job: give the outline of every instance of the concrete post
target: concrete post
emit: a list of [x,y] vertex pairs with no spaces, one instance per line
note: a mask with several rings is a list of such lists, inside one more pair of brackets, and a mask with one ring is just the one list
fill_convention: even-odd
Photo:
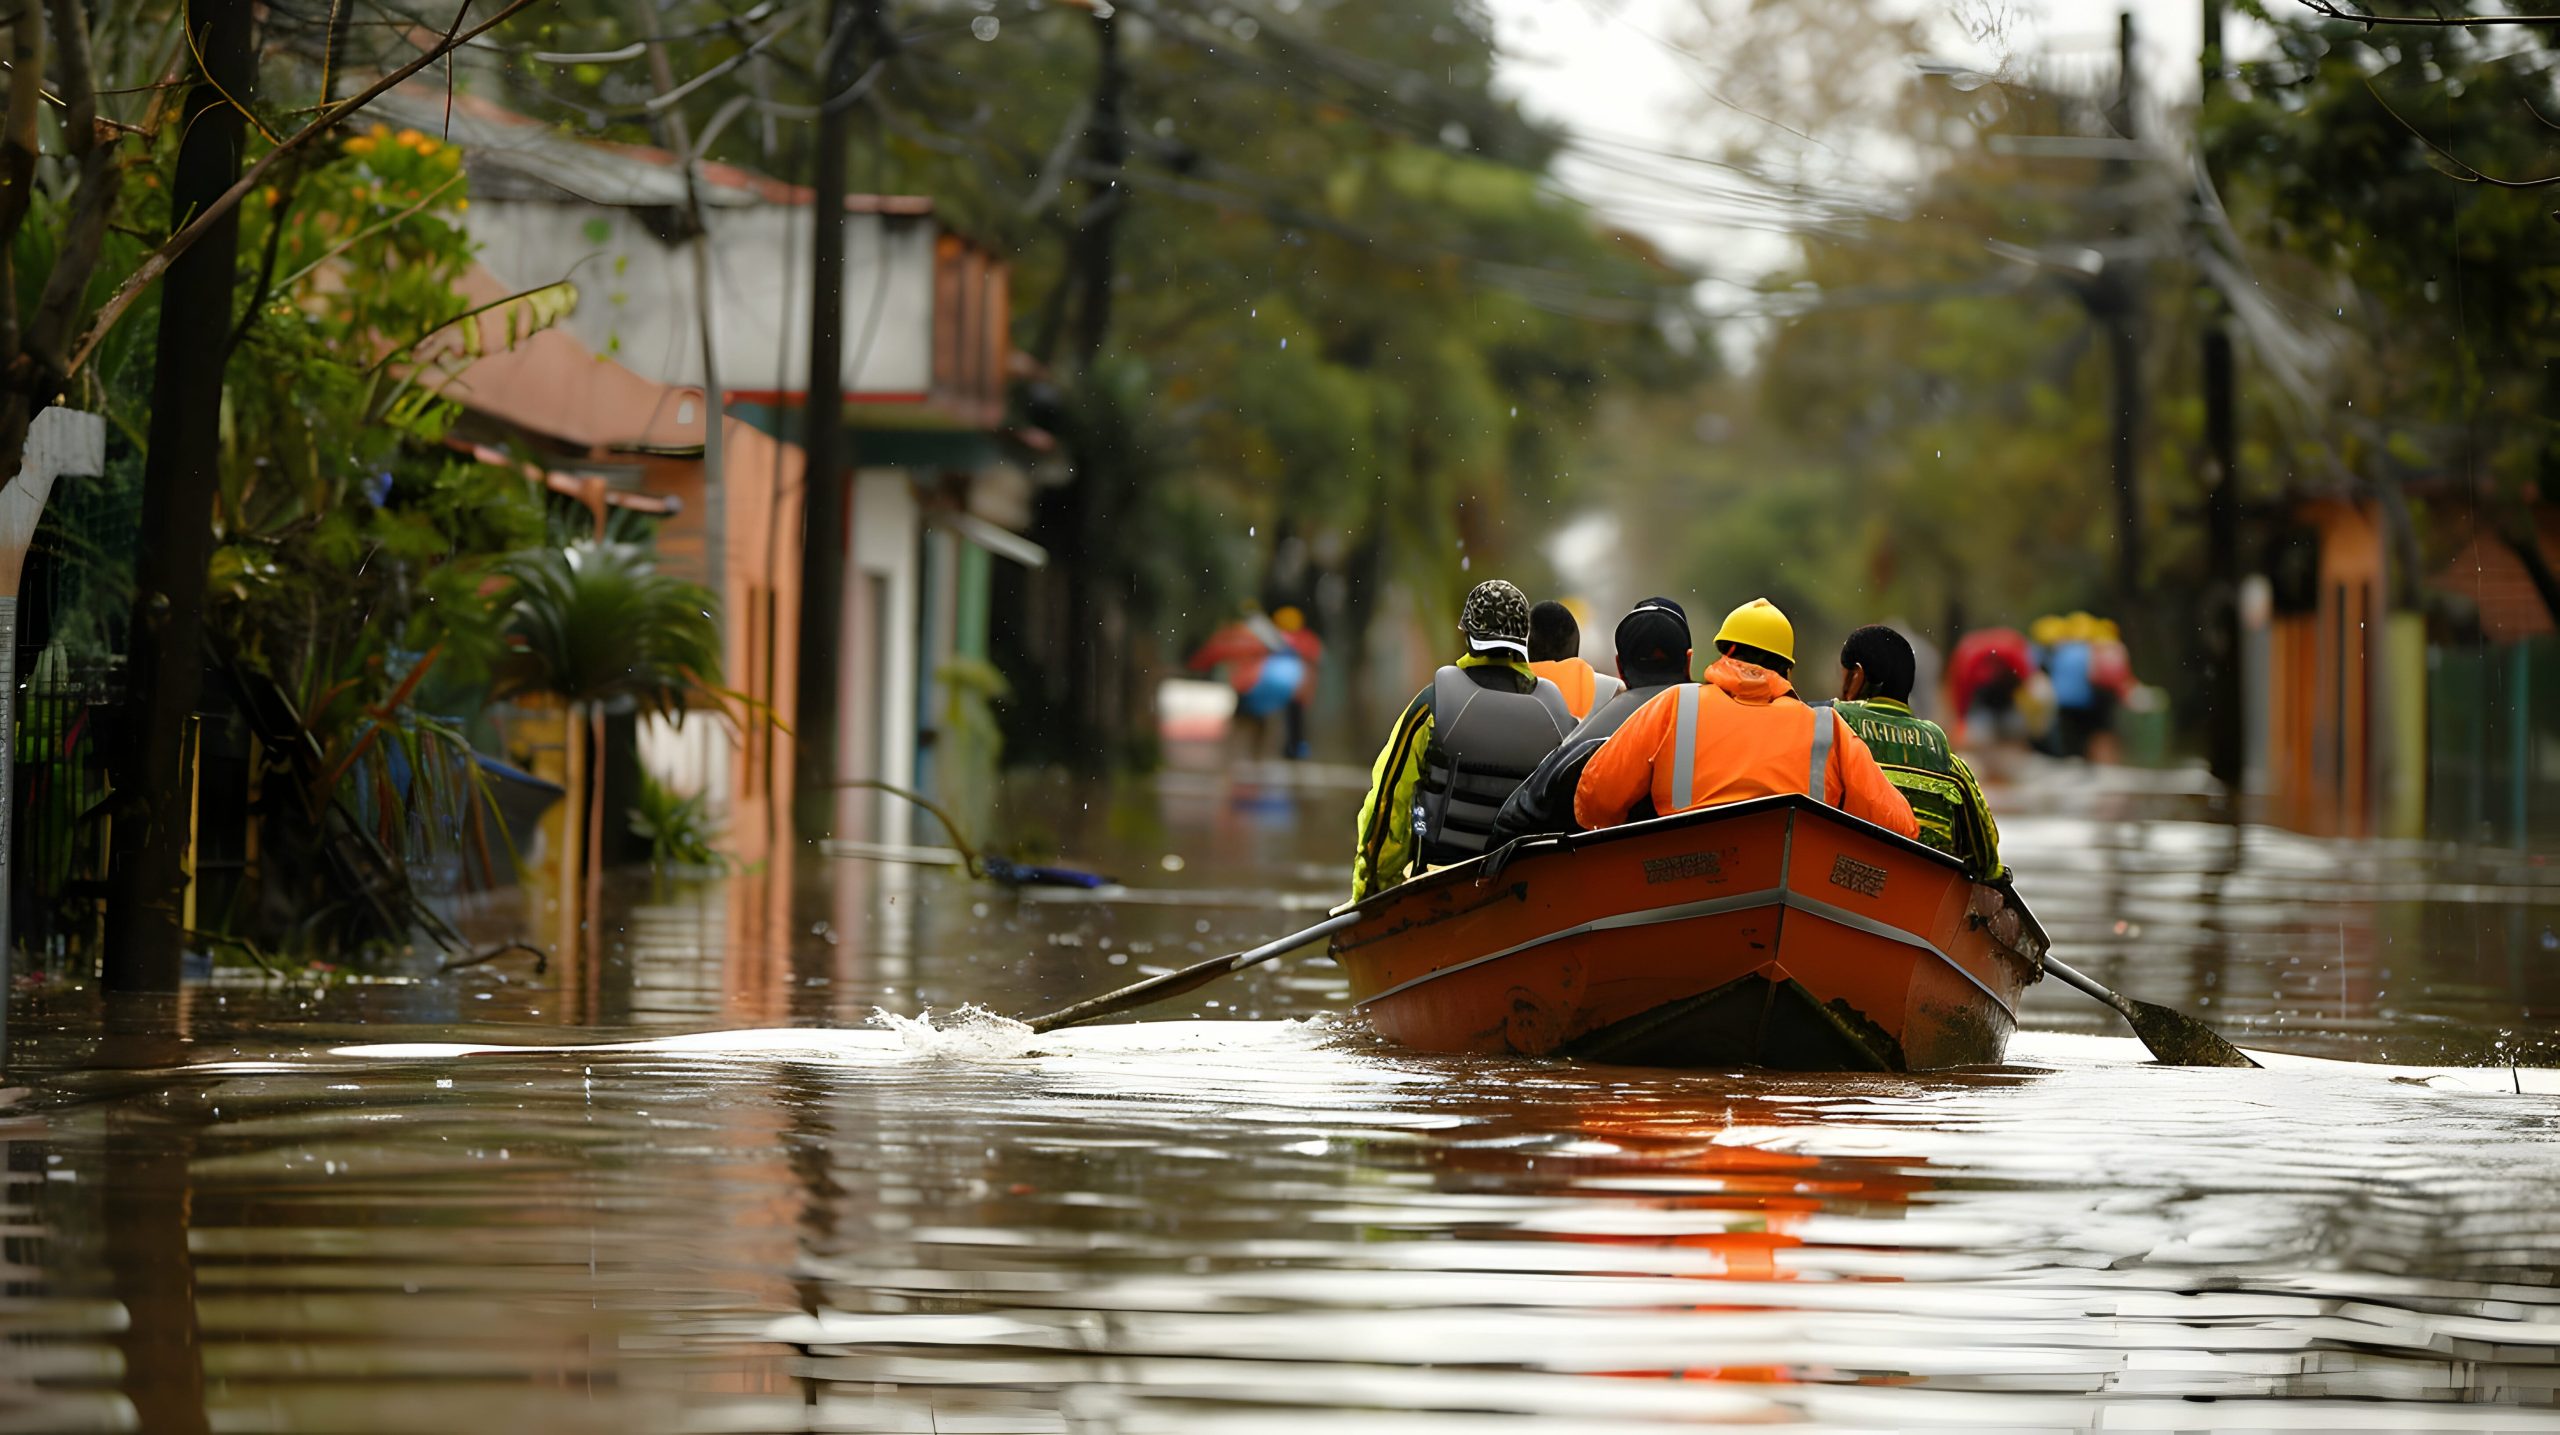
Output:
[[5,1067],[7,1052],[7,1008],[14,981],[14,935],[11,930],[16,697],[18,681],[15,665],[18,596],[25,559],[56,478],[62,474],[97,475],[104,470],[105,424],[101,416],[53,407],[38,415],[31,424],[20,474],[0,488],[0,1067]]

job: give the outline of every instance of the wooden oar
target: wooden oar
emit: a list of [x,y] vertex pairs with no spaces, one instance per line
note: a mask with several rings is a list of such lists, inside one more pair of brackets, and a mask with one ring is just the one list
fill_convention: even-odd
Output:
[[1246,950],[1214,958],[1153,977],[1025,1022],[1037,1034],[1088,1022],[1189,992],[1220,978],[1271,959],[1345,929],[1361,917],[1358,912],[1345,912],[1304,930]]
[[2170,1008],[2128,998],[2047,954],[2043,967],[2072,986],[2112,1008],[2126,1020],[2142,1042],[2162,1064],[2185,1066],[2258,1067],[2258,1063],[2197,1019]]

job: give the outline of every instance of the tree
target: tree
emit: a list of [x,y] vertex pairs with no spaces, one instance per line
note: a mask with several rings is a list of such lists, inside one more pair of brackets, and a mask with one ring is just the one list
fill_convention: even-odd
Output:
[[719,698],[720,644],[715,597],[699,585],[661,573],[646,550],[630,543],[581,542],[528,551],[506,565],[513,582],[507,628],[511,649],[498,666],[497,694],[544,694],[568,707],[570,837],[562,871],[584,871],[591,914],[602,876],[603,786],[595,765],[602,755],[605,716],[615,709],[679,718],[694,700]]
[[2544,177],[2560,173],[2560,142],[2547,123],[2552,33],[2547,27],[2395,26],[2383,29],[2270,15],[2277,25],[2274,57],[2243,69],[2241,86],[2206,109],[2202,130],[2235,222],[2300,309],[2332,316],[2322,335],[2341,349],[2318,385],[2279,417],[2297,462],[2359,476],[2400,511],[2402,482],[2429,477],[2458,493],[2521,560],[2551,612],[2560,616],[2560,580],[2542,554],[2529,511],[2560,469],[2560,441],[2547,420],[2560,396],[2560,355],[2560,274]]
[[[2038,610],[2098,604],[2123,529],[2113,497],[2114,378],[2087,292],[2098,275],[2150,268],[2151,281],[2125,284],[2153,341],[2135,356],[2145,381],[2181,325],[2172,236],[2152,214],[2176,215],[2177,190],[2149,165],[2114,174],[2098,156],[2116,143],[2100,95],[2015,81],[1957,85],[1923,77],[1906,81],[1891,112],[1912,140],[1901,161],[1920,171],[1900,203],[1806,228],[1794,238],[1797,260],[1763,279],[1757,309],[1773,326],[1752,372],[1711,386],[1695,400],[1614,410],[1607,428],[1620,448],[1600,481],[1626,494],[1620,508],[1648,516],[1627,534],[1638,564],[1689,580],[1701,594],[1730,602],[1766,593],[1811,629],[1837,631],[1890,614],[1943,633],[1968,621],[2018,621]],[[2155,530],[2195,492],[2184,405],[2169,404],[2136,436],[2147,481],[2138,518]],[[2182,536],[2150,553],[2144,575],[2155,585],[2190,559]],[[1773,120],[1833,138],[1812,114],[1780,111]],[[2060,136],[2066,158],[2025,143]]]
[[[33,0],[8,21],[9,90],[0,132],[0,257],[9,268],[0,289],[0,474],[17,475],[33,416],[62,397],[155,282],[170,275],[174,289],[162,306],[144,499],[146,528],[154,535],[138,569],[129,713],[111,759],[120,804],[110,871],[108,987],[133,990],[174,990],[182,939],[177,913],[184,834],[181,750],[201,671],[201,628],[223,395],[218,366],[204,361],[230,350],[238,205],[268,174],[376,96],[536,2],[514,0],[468,32],[458,15],[444,37],[361,93],[328,106],[243,172],[239,159],[254,74],[253,8],[242,0],[213,0],[185,8],[184,48],[198,77],[179,114],[166,237],[139,255],[121,276],[100,271],[110,256],[132,253],[110,243],[110,226],[125,195],[128,139],[158,143],[168,115],[157,83],[112,87],[150,95],[139,125],[102,117],[94,37],[80,0]],[[54,164],[46,164],[44,105],[59,104]]]
[[[141,531],[149,536],[137,553],[125,707],[109,770],[119,797],[109,868],[103,983],[111,991],[174,991],[186,940],[180,912],[190,823],[185,738],[203,675],[203,596],[212,546],[212,512],[217,491],[223,389],[218,366],[209,379],[205,357],[226,352],[232,327],[238,223],[236,203],[213,216],[196,243],[172,260],[161,298],[142,497]],[[172,230],[182,230],[220,201],[238,175],[255,72],[252,0],[202,0],[187,11],[188,43],[198,74],[184,105],[171,197]]]
[[[1046,368],[1023,386],[1024,416],[1058,436],[1071,481],[1042,495],[1035,533],[1060,561],[1022,588],[998,635],[1014,695],[1007,707],[1009,752],[1033,759],[1102,766],[1144,756],[1152,653],[1227,612],[1230,598],[1285,582],[1353,655],[1390,579],[1420,596],[1435,622],[1451,618],[1468,572],[1536,560],[1552,499],[1569,488],[1565,444],[1608,388],[1671,380],[1702,361],[1669,342],[1691,313],[1685,276],[1558,194],[1546,175],[1558,146],[1494,91],[1492,26],[1480,7],[1406,0],[1247,14],[1200,0],[1137,0],[957,17],[926,6],[878,7],[893,42],[872,48],[848,163],[863,186],[931,195],[943,220],[991,245],[1014,266],[1017,342]],[[699,29],[697,64],[738,63],[743,96],[713,83],[683,101],[718,154],[783,173],[802,172],[810,128],[721,121],[817,100],[817,24],[805,12],[734,26],[698,4],[668,14],[670,33]],[[619,64],[570,73],[577,105],[613,129],[647,91]],[[565,10],[550,46],[612,54],[618,21],[601,5]],[[528,57],[505,71],[511,101],[556,113],[563,77]]]

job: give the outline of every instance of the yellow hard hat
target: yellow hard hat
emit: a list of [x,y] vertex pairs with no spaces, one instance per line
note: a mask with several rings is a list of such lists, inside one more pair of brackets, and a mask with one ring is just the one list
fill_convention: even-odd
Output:
[[2041,646],[2051,646],[2066,639],[2069,632],[2068,620],[2058,615],[2049,614],[2038,618],[2031,624],[2029,634],[2031,641]]
[[1273,624],[1285,632],[1293,632],[1305,627],[1304,617],[1300,609],[1291,605],[1284,605],[1273,612],[1272,617]]
[[1749,646],[1774,654],[1790,663],[1794,661],[1794,636],[1791,622],[1781,610],[1764,598],[1758,598],[1734,609],[1727,615],[1713,640],[1719,645],[1730,642]]

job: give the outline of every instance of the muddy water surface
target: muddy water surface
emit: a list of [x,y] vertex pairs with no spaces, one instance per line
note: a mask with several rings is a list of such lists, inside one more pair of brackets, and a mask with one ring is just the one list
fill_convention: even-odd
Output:
[[[2174,789],[2048,774],[2002,794],[2011,859],[2062,952],[2146,998],[2189,1007],[2271,1058],[2266,1072],[2164,1071],[2055,983],[2035,990],[2008,1068],[1914,1079],[1685,1074],[1415,1056],[1336,1021],[1337,976],[1313,953],[1195,996],[1147,1023],[1040,1037],[952,1016],[962,1002],[1031,1011],[1312,921],[1333,892],[1356,791],[1322,769],[1281,783],[1184,772],[1117,793],[1024,792],[1020,818],[1129,884],[1121,901],[1021,899],[930,870],[811,859],[788,890],[754,876],[622,891],[596,958],[295,991],[222,983],[189,992],[179,1039],[125,1037],[74,992],[20,1002],[22,1099],[0,1113],[8,1160],[0,1429],[483,1431],[1118,1430],[1644,1430],[1732,1422],[1847,1428],[2560,1429],[2560,1078],[2551,1011],[2560,1007],[2560,888],[2527,856],[2320,841],[2208,823]],[[870,1024],[932,1006],[935,1023]]]

